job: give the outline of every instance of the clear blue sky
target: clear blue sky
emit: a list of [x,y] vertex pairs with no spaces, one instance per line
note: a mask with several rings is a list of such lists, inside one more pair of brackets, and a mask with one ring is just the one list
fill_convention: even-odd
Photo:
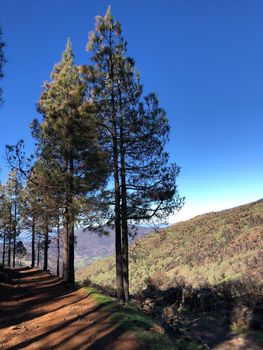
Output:
[[129,54],[135,58],[146,92],[155,91],[159,96],[161,104],[166,110],[172,127],[169,149],[172,161],[176,161],[182,168],[178,183],[181,194],[187,197],[184,211],[175,220],[203,212],[221,209],[263,198],[263,6],[263,0],[135,0],[131,1],[43,0],[0,0],[0,23],[7,43],[6,54],[8,61],[5,69],[6,77],[2,83],[6,102],[0,110],[0,151],[2,172],[1,176],[4,180],[7,172],[2,155],[6,144],[15,143],[20,137],[25,139],[29,150],[33,144],[28,126],[32,119],[37,116],[35,105],[40,94],[42,82],[48,78],[53,65],[59,61],[68,36],[72,41],[77,63],[81,64],[89,62],[89,56],[85,51],[88,34],[94,27],[94,17],[98,14],[104,14],[108,5],[112,5],[113,16],[122,23],[124,36],[128,42]]

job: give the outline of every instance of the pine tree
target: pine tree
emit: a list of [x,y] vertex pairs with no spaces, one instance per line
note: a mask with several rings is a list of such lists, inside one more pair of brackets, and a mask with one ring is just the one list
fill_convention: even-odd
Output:
[[0,226],[1,234],[3,238],[2,262],[3,267],[4,266],[6,265],[6,254],[8,250],[9,252],[8,246],[9,236],[11,239],[10,228],[10,220],[11,206],[10,199],[7,194],[7,192],[6,185],[1,185],[1,209]]
[[[11,168],[23,178],[26,180],[24,189],[23,189],[21,198],[22,200],[21,212],[23,229],[31,230],[31,248],[32,256],[31,267],[35,267],[35,254],[36,236],[37,238],[37,266],[39,266],[40,250],[43,251],[44,258],[43,269],[47,271],[48,263],[49,232],[56,223],[57,218],[60,214],[61,209],[63,205],[61,181],[55,167],[50,166],[44,158],[39,157],[38,153],[30,155],[30,157],[26,157],[24,140],[19,140],[15,146],[6,145],[6,158]],[[35,122],[33,130],[35,134],[39,134],[39,125]]]
[[0,228],[2,235],[3,239],[3,243],[2,264],[5,265],[6,261],[6,254],[7,256],[7,265],[15,267],[16,259],[16,242],[21,230],[21,186],[17,171],[10,171],[8,178],[4,185],[1,185],[0,208],[1,213],[0,222]]
[[[8,204],[8,213],[7,217],[8,233],[8,266],[12,266],[15,267],[16,257],[16,247],[17,237],[19,236],[21,229],[21,189],[22,189],[20,181],[18,172],[12,169],[5,184],[6,189],[6,193]],[[13,256],[10,255],[13,254]]]
[[120,37],[121,29],[119,23],[114,23],[111,14],[109,7],[104,18],[97,15],[95,32],[90,33],[89,41],[87,46],[88,50],[92,51],[93,55],[92,59],[96,66],[84,67],[83,72],[89,82],[94,84],[93,92],[91,91],[90,96],[96,104],[97,108],[97,116],[102,129],[102,134],[104,137],[104,146],[111,156],[110,161],[113,175],[114,189],[114,215],[109,218],[114,218],[115,234],[116,275],[116,280],[117,296],[121,303],[125,301],[123,281],[122,249],[121,240],[121,209],[120,204],[121,200],[120,187],[120,175],[119,158],[118,141],[119,137],[118,130],[118,112],[117,108],[118,104],[116,96],[116,81],[115,77],[116,57],[117,51],[121,50],[122,44]]
[[180,169],[174,164],[169,164],[169,157],[165,150],[169,134],[169,124],[164,110],[159,107],[159,103],[155,93],[142,98],[143,88],[139,81],[139,76],[135,68],[134,60],[126,56],[127,45],[121,35],[121,27],[119,23],[114,21],[109,7],[104,17],[96,17],[96,30],[89,35],[88,50],[92,52],[92,59],[95,65],[83,67],[83,74],[89,82],[93,84],[90,96],[96,105],[97,116],[104,140],[104,146],[112,155],[110,161],[114,184],[113,198],[114,204],[114,215],[110,214],[108,224],[114,216],[116,247],[116,282],[118,299],[122,301],[129,301],[128,249],[128,222],[132,223],[152,220],[159,221],[163,220],[170,214],[181,207],[183,201],[177,193],[175,181]]
[[49,179],[55,184],[63,198],[63,225],[64,229],[63,240],[63,277],[66,282],[74,283],[74,229],[78,214],[78,202],[101,186],[105,180],[105,169],[104,154],[100,151],[97,141],[98,134],[91,107],[87,108],[87,102],[84,106],[86,87],[80,76],[78,67],[74,64],[74,56],[69,39],[61,61],[54,68],[51,75],[52,81],[45,83],[38,105],[38,110],[44,118],[40,124],[34,120],[33,127],[33,133],[37,137],[39,154],[49,172]]

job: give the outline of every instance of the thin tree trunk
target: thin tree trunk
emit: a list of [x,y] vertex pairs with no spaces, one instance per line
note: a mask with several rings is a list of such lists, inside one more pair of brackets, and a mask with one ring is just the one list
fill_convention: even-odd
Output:
[[11,232],[9,233],[8,244],[8,267],[11,267]]
[[12,208],[10,205],[9,222],[9,229],[8,246],[8,267],[11,267],[11,241],[12,225],[12,211],[11,213]]
[[31,264],[31,268],[34,268],[35,266],[35,218],[33,215],[32,222],[32,239],[31,243],[32,253]]
[[37,266],[39,269],[40,259],[40,240],[38,236],[37,251]]
[[114,147],[115,151],[114,152],[114,178],[115,200],[115,239],[116,261],[116,279],[117,295],[118,299],[122,302],[124,302],[124,296],[123,277],[122,254],[122,244],[121,233],[120,210],[120,194],[119,185],[118,162],[118,158],[116,153],[116,144]]
[[6,243],[6,233],[4,230],[3,245],[2,260],[2,264],[4,268],[5,265],[5,257]]
[[[68,251],[69,241],[68,243],[69,237],[69,206],[68,189],[66,185],[65,187],[66,201],[63,216],[63,276],[62,276],[64,281],[68,283]],[[66,155],[65,154],[64,161],[64,172],[65,176],[67,176],[68,166],[68,160]]]
[[16,249],[16,244],[17,228],[17,203],[15,200],[14,211],[14,223],[13,236],[14,234],[13,239],[13,268],[15,268]]
[[122,240],[122,247],[123,281],[125,299],[125,303],[129,301],[129,273],[128,240],[128,234],[127,211],[127,199],[126,178],[125,155],[124,140],[123,119],[122,100],[122,96],[119,88],[119,95],[120,117],[120,146],[121,168],[121,218]]
[[14,231],[13,244],[13,263],[12,261],[13,268],[15,268],[15,264],[16,252],[16,234]]
[[44,247],[44,257],[43,270],[46,271],[47,271],[48,267],[48,249],[49,233],[49,229],[47,224],[45,230]]
[[69,189],[69,193],[70,211],[69,216],[70,220],[69,225],[69,235],[68,262],[68,282],[74,284],[75,280],[74,261],[74,226],[75,222],[74,205],[73,201],[74,195],[74,161],[72,152],[71,151],[70,158],[70,168]]
[[65,208],[63,228],[63,279],[66,283],[68,280],[68,208]]
[[115,211],[115,241],[116,263],[116,281],[117,297],[120,302],[124,303],[125,299],[124,295],[123,278],[122,253],[121,225],[120,208],[120,196],[119,173],[118,155],[117,126],[117,120],[115,108],[114,93],[114,84],[113,80],[114,76],[113,71],[112,58],[110,54],[110,69],[111,91],[111,106],[112,112],[113,128],[112,132],[113,136],[113,148],[114,170],[114,177]]
[[60,272],[60,227],[59,220],[58,218],[57,231],[57,275],[59,278]]

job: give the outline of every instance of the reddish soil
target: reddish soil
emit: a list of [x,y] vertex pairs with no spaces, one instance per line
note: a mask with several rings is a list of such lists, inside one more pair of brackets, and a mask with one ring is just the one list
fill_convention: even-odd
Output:
[[0,350],[8,350],[21,349],[30,350],[49,350],[53,349],[62,350],[82,350],[86,349],[93,350],[138,350],[140,346],[131,332],[125,332],[110,320],[110,315],[103,311],[100,306],[96,306],[93,298],[82,289],[72,289],[59,279],[45,272],[34,269],[22,269],[10,271],[10,281],[6,283],[0,283]]

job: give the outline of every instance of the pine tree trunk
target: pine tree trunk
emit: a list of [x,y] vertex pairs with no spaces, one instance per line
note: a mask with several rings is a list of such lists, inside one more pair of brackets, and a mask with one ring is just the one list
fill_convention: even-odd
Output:
[[12,211],[11,213],[12,208],[10,206],[10,211],[9,215],[10,213],[9,222],[9,230],[8,245],[8,267],[11,267],[11,240],[12,224]]
[[8,267],[11,267],[11,233],[9,233],[8,242]]
[[129,277],[128,242],[128,234],[127,211],[127,200],[126,177],[125,157],[124,138],[122,106],[122,98],[120,88],[119,91],[119,95],[120,117],[120,146],[121,168],[121,218],[122,240],[122,253],[123,275],[123,284],[124,288],[125,302],[129,302]]
[[114,171],[114,185],[115,207],[115,242],[116,264],[116,281],[117,297],[120,302],[123,303],[125,302],[123,279],[122,253],[121,223],[120,198],[119,172],[118,156],[117,123],[117,119],[115,107],[114,92],[114,73],[113,71],[112,56],[110,52],[110,59],[109,61],[110,65],[109,69],[109,73],[111,84],[111,109],[113,125],[112,135],[113,147],[113,153],[114,165],[113,163]]
[[32,238],[31,245],[32,251],[31,264],[31,268],[34,268],[35,266],[35,219],[33,215],[32,222]]
[[71,217],[69,232],[69,249],[68,268],[68,282],[74,284],[75,282],[74,262],[74,222]]
[[127,203],[126,192],[125,189],[122,193],[122,248],[123,268],[123,280],[125,297],[125,301],[128,302],[129,300],[129,252],[128,247],[129,249],[128,238],[128,234],[127,213]]
[[9,233],[8,246],[8,267],[11,267],[11,232]]
[[113,144],[114,168],[114,180],[115,202],[115,240],[116,262],[116,281],[117,297],[119,301],[124,302],[124,294],[123,277],[122,254],[122,244],[121,233],[120,200],[120,196],[119,175],[118,156],[117,137],[116,116],[114,116]]
[[16,234],[14,231],[13,244],[13,261],[12,263],[14,269],[15,267],[15,263],[16,259],[15,261],[16,255]]
[[40,242],[38,238],[37,249],[37,266],[39,269],[40,259]]
[[15,268],[16,249],[16,241],[17,233],[16,229],[17,223],[17,204],[15,200],[14,213],[14,223],[13,236],[14,234],[13,239],[13,268]]
[[6,233],[4,230],[3,245],[2,260],[2,264],[4,268],[5,265],[5,257],[6,243]]
[[48,267],[48,249],[49,233],[49,229],[47,224],[45,230],[44,247],[44,257],[43,270],[46,271],[47,271]]
[[63,279],[66,283],[68,280],[68,235],[68,208],[65,208],[64,216],[63,229]]
[[122,246],[121,231],[120,208],[120,194],[119,183],[118,166],[118,162],[116,152],[116,144],[114,147],[115,151],[114,152],[114,174],[115,196],[115,239],[116,261],[116,280],[117,296],[119,300],[119,301],[124,302],[124,294],[123,277],[122,254]]
[[[64,281],[67,282],[68,280],[68,251],[69,241],[68,243],[69,237],[69,207],[68,190],[66,185],[65,187],[65,192],[66,196],[65,201],[65,206],[63,216],[63,276],[62,276]],[[64,161],[64,172],[65,176],[67,176],[68,166],[68,162],[67,157],[65,154]]]
[[75,280],[74,261],[74,225],[75,223],[74,206],[73,200],[74,196],[74,165],[72,152],[71,151],[70,158],[70,168],[69,189],[69,193],[70,211],[69,216],[70,220],[69,225],[69,235],[68,262],[68,282],[74,284]]
[[60,272],[60,227],[59,222],[58,220],[57,231],[57,275],[59,278]]

